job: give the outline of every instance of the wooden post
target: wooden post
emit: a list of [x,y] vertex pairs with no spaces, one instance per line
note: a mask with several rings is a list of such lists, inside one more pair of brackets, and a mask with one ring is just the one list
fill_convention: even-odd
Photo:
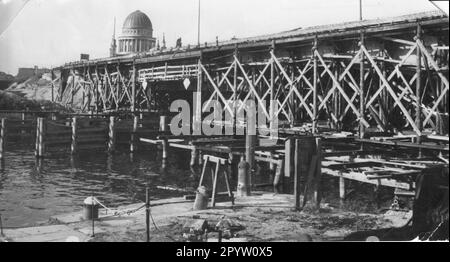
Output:
[[343,202],[345,199],[346,194],[345,185],[345,180],[343,176],[339,177],[339,194],[341,202]]
[[238,174],[237,195],[241,197],[252,195],[251,194],[251,190],[249,178],[249,166],[247,162],[242,159],[241,160],[238,166]]
[[146,187],[146,242],[150,242],[150,204],[149,189],[150,188]]
[[273,182],[274,192],[277,193],[283,193],[283,188],[284,184],[283,181],[284,171],[285,161],[283,158],[282,160],[278,160],[277,166],[274,177]]
[[313,111],[312,128],[312,132],[314,135],[317,131],[318,110],[317,105],[317,82],[318,74],[317,69],[318,69],[316,52],[317,50],[317,36],[316,36],[312,50],[313,54],[313,60],[314,64],[313,73]]
[[135,103],[136,95],[136,67],[133,61],[132,78],[132,90],[131,104],[131,110],[134,114],[135,110],[135,109],[136,101]]
[[78,133],[77,135],[78,129],[78,119],[77,117],[73,117],[72,120],[72,138],[71,149],[71,153],[74,154],[77,152],[78,143],[77,138],[78,140]]
[[138,125],[139,117],[136,115],[134,115],[133,120],[133,126],[131,134],[130,143],[130,152],[133,153],[137,150],[137,144],[136,146],[138,135],[137,136]]
[[54,72],[55,71],[51,70],[51,84],[52,82],[51,89],[51,101],[54,102],[55,102],[54,99]]
[[295,172],[294,173],[294,192],[295,204],[294,206],[295,210],[300,210],[300,168],[299,153],[300,148],[299,147],[300,141],[297,139],[295,139],[295,143],[294,162],[295,162],[294,167]]
[[[422,57],[421,50],[417,45],[416,52],[417,59],[416,62],[416,115],[416,124],[419,131],[422,132],[423,126],[422,128],[421,114],[421,110],[422,84],[421,71],[422,61]],[[417,42],[421,40],[421,26],[419,23],[417,26],[416,38],[415,36]],[[417,139],[417,143],[421,143],[422,142],[421,135],[418,135]],[[419,155],[421,155],[421,151],[419,148]]]
[[40,138],[40,124],[41,118],[37,118],[36,129],[35,152],[35,156],[38,157],[39,157],[39,150],[40,140],[39,142]]
[[250,182],[250,185],[252,185],[252,176],[255,166],[255,150],[257,139],[257,135],[251,134],[250,133],[247,126],[246,141],[246,150],[245,157],[246,161],[248,164],[248,174]]
[[364,66],[364,62],[365,58],[363,50],[364,44],[364,33],[365,32],[361,31],[360,36],[361,55],[360,68],[360,99],[359,97],[360,103],[360,118],[361,118],[359,122],[359,136],[360,138],[364,138],[365,132],[364,120],[365,106],[365,101],[364,82],[364,73],[365,69]]
[[[333,93],[333,112],[337,120],[340,116],[340,110],[338,101],[339,89],[338,91],[337,87]],[[334,75],[336,79],[339,79],[339,65],[336,61],[334,64]],[[337,133],[338,131],[339,133],[339,122],[334,123],[333,126]],[[337,84],[333,83],[333,87]]]
[[[301,210],[304,205],[300,204],[301,193],[302,189],[301,185],[302,179],[305,183],[304,189],[303,204],[307,203],[306,202],[308,190],[309,192],[312,187],[314,190],[313,181],[314,183],[313,177],[317,168],[317,157],[319,156],[314,156],[316,145],[315,138],[311,136],[307,136],[295,139],[295,163],[294,184],[295,206],[295,210]],[[314,162],[314,165],[311,164]]]
[[201,150],[198,150],[198,165],[201,166],[203,165],[203,155]]
[[[237,116],[236,118],[237,111],[236,109],[238,105],[237,102],[238,93],[237,92],[238,82],[237,84],[238,78],[238,66],[236,62],[234,66],[233,83],[234,87],[233,94],[233,110],[235,113],[235,115],[233,117],[232,126],[234,134],[236,134],[237,133],[236,128]],[[239,56],[238,44],[235,45],[234,55],[236,58],[236,60]]]
[[191,151],[191,155],[190,166],[193,167],[195,166],[197,161],[196,162],[197,158],[197,153],[198,153],[196,148],[191,142],[191,147],[192,147]]
[[108,152],[111,153],[115,150],[116,135],[115,134],[115,118],[114,116],[110,116],[109,127],[109,133],[108,148]]
[[45,118],[41,118],[40,129],[40,138],[39,155],[42,157],[44,157],[46,149],[45,141],[46,125],[46,120]]
[[159,121],[160,125],[159,130],[162,132],[168,132],[169,130],[168,121],[167,123],[168,117],[166,116],[160,116],[160,123]]
[[75,72],[73,68],[71,69],[72,75],[72,80],[71,93],[70,91],[71,95],[71,105],[73,106],[75,91]]
[[203,79],[202,68],[202,54],[200,54],[200,56],[198,60],[198,65],[197,84],[197,88],[195,96],[194,113],[193,122],[193,131],[194,135],[201,135],[202,121],[202,83]]
[[[275,107],[274,103],[275,97],[275,60],[274,62],[272,58],[270,69],[270,107],[269,105],[270,114],[269,112],[270,118],[270,124],[269,124],[271,135],[273,129],[277,127],[274,126],[275,123],[274,118],[276,117],[275,114]],[[271,49],[271,50],[275,56],[275,40],[272,40]],[[246,161],[251,165],[252,165],[248,160]],[[253,81],[255,81],[254,77],[253,76]],[[250,170],[253,167],[251,166]]]
[[[290,180],[293,174],[293,168],[292,170],[293,164],[293,153],[292,155],[293,142],[295,142],[296,141],[291,138],[287,138],[285,142],[285,146],[284,165],[284,178],[289,178]],[[287,187],[283,185],[283,190],[285,190],[288,188]]]
[[315,178],[314,193],[314,198],[313,200],[315,204],[317,209],[319,209],[322,196],[321,188],[321,184],[322,170],[321,171],[322,164],[321,166],[322,160],[322,143],[321,138],[316,138],[316,148],[317,162]]
[[1,120],[0,135],[0,159],[3,159],[4,157],[4,146],[6,139],[6,118],[2,118]]
[[36,145],[36,149],[35,153],[36,157],[43,157],[45,152],[45,144],[44,140],[45,132],[45,118],[40,117],[38,118],[37,119],[37,126]]
[[[165,160],[168,158],[168,154],[169,144],[167,138],[164,138],[162,142],[162,148],[163,152],[162,159]],[[167,116],[160,116],[160,131],[165,133],[166,132],[168,131],[167,118]]]

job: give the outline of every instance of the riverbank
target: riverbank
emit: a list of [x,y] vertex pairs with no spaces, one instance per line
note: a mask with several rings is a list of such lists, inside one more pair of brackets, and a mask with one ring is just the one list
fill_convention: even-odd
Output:
[[[344,210],[323,203],[318,211],[308,208],[300,212],[292,210],[294,200],[292,195],[257,192],[251,196],[236,198],[235,205],[228,201],[217,203],[216,208],[199,211],[192,211],[193,201],[182,198],[173,198],[151,202],[151,213],[153,218],[150,229],[151,241],[160,242],[177,242],[192,241],[194,236],[203,241],[218,241],[218,233],[211,230],[219,225],[223,234],[224,241],[245,242],[274,241],[293,242],[308,241],[340,241],[353,232],[395,227],[400,227],[407,223],[411,216],[411,212],[397,212],[391,211],[381,214],[359,213]],[[141,242],[146,240],[145,219],[145,209],[142,203],[122,206],[106,214],[104,208],[100,212],[100,219],[95,222],[94,233],[92,237],[92,222],[83,220],[83,211],[55,216],[48,221],[36,227],[4,230],[4,240],[15,242],[27,241],[46,242],[50,241],[115,242]],[[204,229],[211,229],[209,234],[195,234],[199,228]]]

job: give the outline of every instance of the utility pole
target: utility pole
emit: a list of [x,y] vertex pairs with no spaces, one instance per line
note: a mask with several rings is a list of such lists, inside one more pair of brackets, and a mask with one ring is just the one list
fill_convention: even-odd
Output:
[[201,0],[198,0],[198,46],[200,46],[200,26],[201,10]]
[[363,15],[362,4],[362,0],[359,0],[359,7],[360,21],[364,20],[363,19]]

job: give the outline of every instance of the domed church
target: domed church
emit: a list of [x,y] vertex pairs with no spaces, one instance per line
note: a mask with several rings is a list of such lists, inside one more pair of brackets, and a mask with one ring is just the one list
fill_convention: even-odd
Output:
[[116,46],[114,36],[113,37],[113,42],[111,47],[111,51],[117,51],[115,52],[111,52],[111,57],[117,54],[122,55],[149,51],[151,49],[156,46],[155,45],[156,40],[153,36],[153,29],[151,21],[147,15],[138,10],[128,15],[123,24],[122,32],[118,39],[118,46]]

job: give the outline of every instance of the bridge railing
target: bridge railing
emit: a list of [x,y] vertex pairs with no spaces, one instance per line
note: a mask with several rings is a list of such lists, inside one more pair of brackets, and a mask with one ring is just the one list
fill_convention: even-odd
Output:
[[184,79],[189,77],[193,77],[197,76],[198,72],[198,65],[197,64],[193,65],[169,66],[155,67],[146,69],[142,69],[138,71],[138,78],[139,82],[143,82],[147,80],[163,80],[163,81]]

